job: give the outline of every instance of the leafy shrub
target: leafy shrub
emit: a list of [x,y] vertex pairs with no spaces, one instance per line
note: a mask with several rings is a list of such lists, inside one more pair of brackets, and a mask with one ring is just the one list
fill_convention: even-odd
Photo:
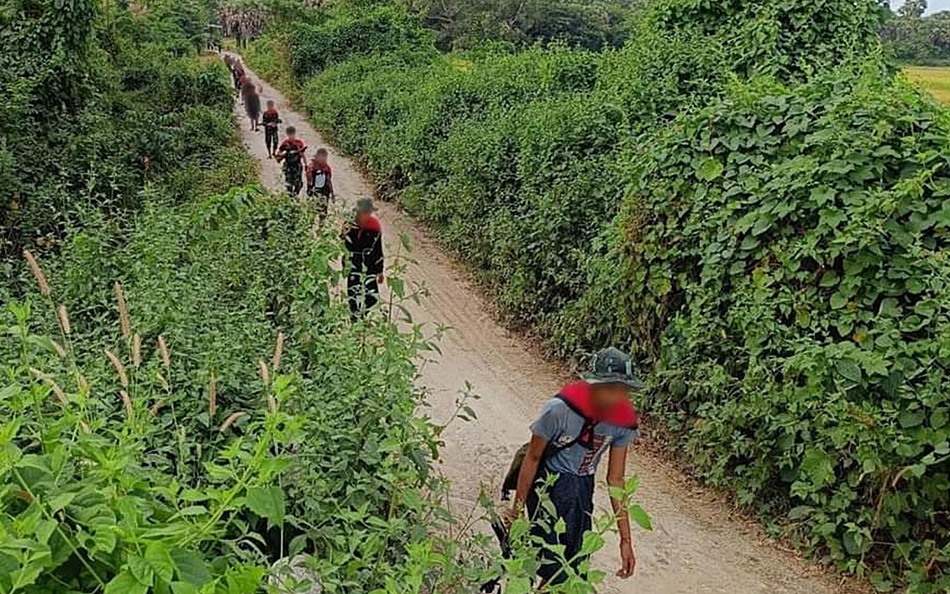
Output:
[[416,46],[430,43],[430,36],[418,19],[395,5],[387,2],[378,2],[370,6],[342,4],[328,17],[315,24],[303,23],[293,29],[289,40],[292,47],[292,64],[294,72],[298,77],[308,76],[321,70],[327,66],[341,61],[350,56],[381,53],[405,46]]
[[1,14],[12,26],[1,27],[11,60],[0,59],[0,79],[12,93],[9,115],[0,126],[0,175],[7,193],[0,207],[0,218],[4,222],[0,256],[11,257],[27,245],[42,249],[56,245],[69,229],[82,226],[82,218],[95,209],[106,213],[133,212],[139,207],[139,190],[145,182],[176,173],[181,164],[209,164],[219,148],[229,145],[234,134],[230,126],[231,93],[222,65],[198,62],[186,30],[194,27],[191,19],[206,18],[189,3],[152,3],[149,11],[139,13],[109,5],[85,8],[57,26],[75,47],[44,40],[41,48],[34,47],[36,31],[71,13],[48,2],[31,9],[19,5]]
[[763,2],[747,2],[743,0],[728,0],[713,3],[702,0],[661,0],[650,5],[649,18],[654,29],[665,32],[684,32],[690,35],[724,39],[729,49],[732,70],[747,76],[756,73],[767,73],[785,80],[798,80],[827,67],[832,67],[846,60],[860,59],[879,50],[880,44],[877,33],[886,13],[881,3],[873,1],[827,0],[817,2],[810,0],[767,0]]
[[612,326],[636,344],[657,346],[660,369],[656,403],[665,418],[684,430],[692,461],[708,481],[735,488],[741,501],[774,515],[787,515],[808,535],[809,543],[856,570],[861,558],[887,555],[896,568],[915,560],[947,561],[940,547],[948,533],[938,517],[947,506],[946,362],[950,355],[947,247],[950,243],[949,163],[946,158],[947,114],[912,90],[871,71],[857,78],[847,70],[799,87],[762,93],[736,93],[702,111],[681,118],[643,153],[626,211],[613,230],[611,257],[599,269],[620,276],[624,291],[591,293],[584,309],[609,308],[617,317]]
[[[66,254],[48,278],[53,288],[45,315],[37,319],[29,302],[10,306],[6,314],[16,331],[0,344],[5,370],[1,395],[3,464],[0,468],[0,537],[5,586],[29,592],[91,591],[105,584],[107,592],[184,591],[197,591],[212,582],[229,592],[257,592],[271,559],[303,550],[318,556],[324,586],[348,589],[352,570],[370,587],[399,574],[406,545],[427,539],[425,524],[414,518],[427,510],[425,500],[408,492],[427,485],[429,456],[434,447],[433,426],[413,419],[420,396],[413,384],[416,349],[425,346],[418,334],[400,334],[387,324],[362,328],[349,326],[344,303],[330,307],[327,280],[333,274],[326,262],[340,250],[330,238],[314,243],[310,238],[312,215],[287,198],[263,198],[239,189],[186,207],[151,204],[122,248],[114,245],[109,226],[75,235]],[[361,533],[362,567],[343,560],[350,544],[338,535]],[[55,308],[68,302],[69,326],[56,322]],[[123,280],[122,305],[117,305],[110,281]]]

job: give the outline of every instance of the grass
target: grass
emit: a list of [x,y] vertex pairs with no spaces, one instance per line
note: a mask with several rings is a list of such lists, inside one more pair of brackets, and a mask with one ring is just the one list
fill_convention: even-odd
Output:
[[950,67],[910,66],[903,69],[909,79],[919,84],[933,95],[940,103],[950,104]]

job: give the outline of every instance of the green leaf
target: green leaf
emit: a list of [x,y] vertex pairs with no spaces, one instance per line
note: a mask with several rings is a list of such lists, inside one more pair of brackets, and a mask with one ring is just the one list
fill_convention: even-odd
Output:
[[274,486],[270,487],[255,487],[247,489],[246,502],[249,509],[258,515],[267,519],[274,525],[282,525],[285,515],[285,503],[283,491],[280,487]]
[[112,579],[106,586],[104,590],[105,594],[145,594],[148,590],[148,585],[143,584],[137,580],[129,570],[124,570]]
[[629,509],[629,517],[643,529],[648,531],[652,531],[652,524],[649,516],[641,506],[637,505],[632,505]]
[[946,410],[941,409],[937,409],[931,414],[930,421],[931,426],[935,429],[940,429],[947,425],[948,421],[948,414]]
[[831,297],[830,304],[833,309],[842,309],[847,305],[848,301],[848,297],[840,292],[835,292]]
[[825,287],[831,287],[837,285],[839,281],[839,276],[837,272],[833,270],[827,270],[823,275],[820,282],[820,286]]
[[133,554],[128,556],[128,566],[134,577],[141,583],[151,586],[154,582],[154,572],[145,559],[137,555]]
[[861,382],[862,377],[862,373],[861,369],[857,363],[849,359],[841,359],[835,363],[836,369],[839,374],[846,379],[856,384]]
[[157,576],[166,582],[172,581],[175,566],[169,547],[161,541],[157,541],[149,544],[146,549],[145,554],[145,560]]
[[696,169],[697,176],[702,180],[707,182],[715,180],[723,173],[724,167],[716,158],[709,157],[702,160],[699,164]]
[[186,582],[195,586],[200,587],[212,580],[212,576],[210,572],[207,568],[202,558],[192,551],[180,548],[176,548],[171,550],[170,554],[175,566],[178,578],[182,581]]
[[593,531],[589,531],[584,534],[581,548],[579,554],[581,556],[587,556],[603,548],[604,544],[604,539],[600,535]]
[[907,429],[918,427],[923,424],[926,416],[923,410],[909,410],[901,413],[898,418],[899,423],[902,428]]

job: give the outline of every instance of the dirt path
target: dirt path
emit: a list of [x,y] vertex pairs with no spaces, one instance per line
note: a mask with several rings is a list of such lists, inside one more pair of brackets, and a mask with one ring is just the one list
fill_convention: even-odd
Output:
[[[465,506],[474,502],[482,484],[500,480],[514,451],[528,438],[528,424],[542,402],[569,379],[564,370],[541,359],[523,339],[500,326],[462,268],[445,255],[419,226],[392,204],[380,204],[390,255],[396,252],[401,233],[411,237],[414,261],[407,270],[407,282],[427,287],[429,295],[410,309],[415,321],[443,324],[453,328],[440,344],[444,354],[423,367],[421,380],[430,393],[431,416],[439,422],[451,416],[457,396],[468,381],[482,398],[473,404],[479,419],[469,423],[453,423],[445,433],[442,469],[452,480],[453,501]],[[641,447],[634,450],[628,472],[638,474],[643,482],[637,498],[654,520],[653,533],[635,532],[639,565],[635,577],[624,582],[612,577],[600,590],[605,593],[684,594],[704,593],[743,594],[838,594],[858,589],[853,585],[844,586],[809,563],[771,543],[756,526],[735,515],[709,492],[695,487],[680,473]],[[352,163],[329,147],[335,190],[345,201],[372,194],[372,188]],[[284,188],[279,165],[267,158],[262,132],[251,132],[237,105],[239,120],[247,149],[261,161],[263,185],[274,190]],[[264,83],[262,100],[275,99],[285,126],[294,125],[313,151],[323,140],[274,88]],[[616,541],[612,540],[595,562],[612,573],[619,565]],[[598,505],[606,507],[603,488]]]

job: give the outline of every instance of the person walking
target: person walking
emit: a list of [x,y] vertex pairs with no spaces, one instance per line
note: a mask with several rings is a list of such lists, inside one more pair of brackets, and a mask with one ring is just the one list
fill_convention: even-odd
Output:
[[376,213],[377,209],[372,199],[365,196],[357,201],[354,220],[344,224],[342,238],[348,252],[350,264],[347,280],[348,301],[353,322],[362,319],[379,301],[380,285],[384,283],[384,261],[382,231],[382,225]]
[[266,109],[263,114],[262,121],[265,132],[265,143],[268,154],[268,159],[273,159],[279,147],[279,126],[282,122],[280,115],[275,105],[274,100],[267,100],[266,105]]
[[297,137],[297,132],[295,126],[288,126],[285,132],[287,137],[279,146],[275,156],[278,163],[282,163],[285,176],[285,181],[288,193],[294,197],[298,196],[303,186],[303,175],[305,155],[308,146],[303,140]]
[[332,169],[328,162],[329,154],[327,148],[319,148],[310,164],[308,165],[306,174],[307,180],[307,196],[314,200],[317,209],[319,222],[323,224],[329,212],[329,206],[333,199],[334,193],[332,179]]
[[261,100],[257,90],[254,89],[252,85],[247,85],[251,87],[244,95],[244,105],[247,116],[251,123],[251,130],[257,133],[259,126],[259,122],[261,115]]
[[[566,386],[544,405],[539,416],[531,426],[532,435],[518,473],[515,498],[507,519],[508,524],[527,510],[532,523],[532,534],[541,537],[550,546],[563,545],[565,559],[578,575],[586,557],[580,554],[584,535],[592,526],[595,473],[604,453],[608,453],[607,484],[613,488],[624,488],[627,448],[638,435],[638,415],[630,399],[630,391],[642,389],[645,385],[635,376],[631,357],[615,348],[606,348],[593,356],[588,373],[581,374],[581,380]],[[611,497],[611,504],[616,515],[620,537],[621,567],[617,573],[622,579],[633,575],[636,564],[628,515],[621,502]],[[543,584],[558,584],[569,576],[559,558],[545,547],[538,575]],[[557,517],[540,519],[541,508],[536,486],[550,475],[556,476],[548,493]],[[562,521],[563,532],[555,528]]]

